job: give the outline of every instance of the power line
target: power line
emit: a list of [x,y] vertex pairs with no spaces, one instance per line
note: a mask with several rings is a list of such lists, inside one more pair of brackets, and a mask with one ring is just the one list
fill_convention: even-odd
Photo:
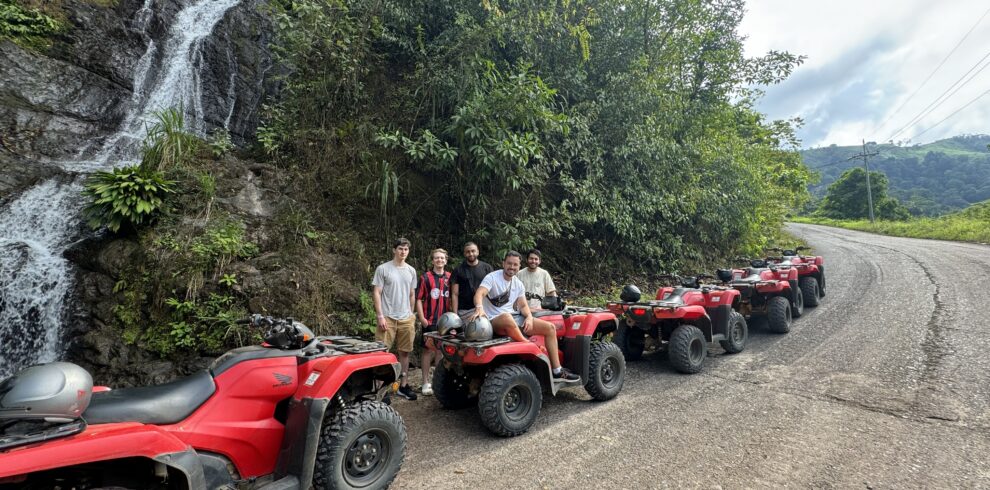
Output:
[[[990,57],[990,52],[988,52],[958,79],[952,84],[927,106],[907,123],[890,136],[885,141],[891,140],[919,122],[925,117],[947,101],[953,95],[970,82],[977,75],[989,66],[990,63],[985,64],[978,70],[974,73],[972,73],[978,66]],[[964,77],[967,80],[963,81]],[[949,94],[950,90],[953,93]]]
[[919,86],[909,95],[907,99],[896,108],[894,112],[885,119],[875,130],[878,133],[893,117],[897,115],[904,106],[913,99],[916,94],[923,88],[954,53],[990,12],[990,8],[988,8],[951,50],[941,61]]
[[912,138],[917,138],[938,126],[947,120],[963,110],[981,98],[985,96],[990,93],[990,90],[987,90],[976,97],[972,99],[964,105],[941,120],[923,131],[913,136]]

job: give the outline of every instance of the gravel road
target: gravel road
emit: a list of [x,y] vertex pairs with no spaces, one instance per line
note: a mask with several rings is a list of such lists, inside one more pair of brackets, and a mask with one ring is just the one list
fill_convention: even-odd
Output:
[[788,335],[774,335],[754,325],[747,348],[741,354],[727,355],[714,344],[702,374],[686,375],[675,373],[661,354],[630,364],[623,392],[614,400],[596,404],[581,389],[570,389],[548,400],[531,432],[509,440],[489,435],[474,410],[446,411],[431,397],[395,402],[409,432],[407,457],[393,488],[588,488],[743,487],[990,488],[990,299],[990,246],[888,237],[824,227],[792,224],[788,228],[826,258],[829,293],[820,307],[807,310]]

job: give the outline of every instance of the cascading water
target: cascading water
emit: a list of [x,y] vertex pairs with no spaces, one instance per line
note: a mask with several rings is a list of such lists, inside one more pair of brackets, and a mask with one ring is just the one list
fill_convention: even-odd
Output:
[[[22,193],[0,212],[0,346],[0,380],[27,365],[56,360],[62,353],[62,327],[67,317],[68,302],[73,284],[73,271],[62,255],[78,234],[83,199],[80,193],[87,173],[137,160],[137,153],[145,133],[145,125],[157,110],[180,106],[184,108],[187,126],[201,135],[204,130],[204,112],[199,74],[203,67],[202,45],[228,10],[239,4],[242,0],[192,0],[177,13],[166,40],[159,46],[149,37],[148,49],[135,66],[134,91],[127,112],[120,127],[92,157],[60,165],[74,177],[48,180]],[[135,13],[132,26],[144,30],[153,16],[153,0],[145,0],[144,6]]]

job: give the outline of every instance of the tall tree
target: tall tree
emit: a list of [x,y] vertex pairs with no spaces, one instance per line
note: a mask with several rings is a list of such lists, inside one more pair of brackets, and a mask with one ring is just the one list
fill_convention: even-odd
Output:
[[[863,219],[869,217],[869,197],[867,193],[866,170],[857,167],[844,172],[835,182],[830,185],[818,211],[821,216],[836,219]],[[883,173],[870,171],[870,185],[874,207],[874,214],[878,219],[893,220],[904,220],[910,217],[909,211],[894,198],[888,195],[888,179]]]

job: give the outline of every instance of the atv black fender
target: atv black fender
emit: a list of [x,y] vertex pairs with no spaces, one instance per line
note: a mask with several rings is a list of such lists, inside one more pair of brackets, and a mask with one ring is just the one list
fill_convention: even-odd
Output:
[[714,335],[720,335],[725,339],[728,335],[728,328],[730,315],[733,310],[731,305],[720,305],[707,309],[711,322],[710,330],[706,332],[704,328],[699,325],[699,327],[705,335],[707,341],[712,343]]

